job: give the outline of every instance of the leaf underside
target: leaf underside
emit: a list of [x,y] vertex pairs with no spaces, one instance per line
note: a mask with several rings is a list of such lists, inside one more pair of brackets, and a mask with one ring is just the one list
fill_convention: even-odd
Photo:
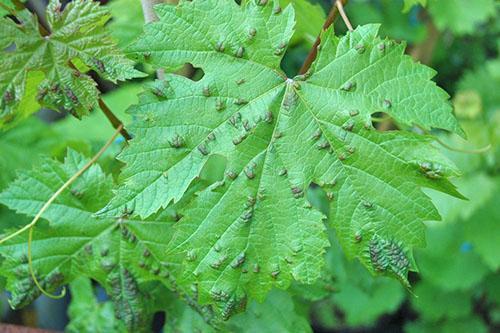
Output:
[[323,262],[322,255],[328,242],[324,232],[323,215],[311,208],[304,195],[311,183],[319,184],[331,201],[330,218],[348,257],[358,257],[371,271],[395,275],[405,281],[407,271],[415,268],[410,249],[424,244],[423,220],[440,219],[430,200],[418,188],[427,187],[460,196],[446,177],[457,174],[455,168],[431,146],[432,138],[401,131],[384,133],[375,131],[371,124],[371,114],[384,111],[401,124],[444,129],[462,134],[448,102],[448,95],[430,80],[435,74],[432,69],[413,62],[404,52],[404,45],[377,37],[378,25],[362,26],[343,37],[336,37],[331,30],[324,33],[318,57],[308,74],[290,79],[280,70],[280,62],[293,33],[294,13],[292,6],[281,9],[276,1],[260,5],[252,1],[240,7],[232,1],[183,1],[177,6],[156,6],[159,21],[146,25],[145,32],[130,48],[130,54],[171,71],[188,62],[204,71],[204,77],[198,83],[174,74],[150,85],[138,104],[129,110],[137,120],[132,129],[136,137],[119,157],[126,165],[122,174],[122,184],[111,202],[100,214],[115,217],[128,208],[144,218],[183,198],[211,158],[222,157],[227,165],[224,179],[197,193],[178,213],[182,218],[173,228],[174,234],[165,254],[178,264],[177,276],[181,284],[198,284],[200,302],[228,301],[233,298],[240,303],[248,296],[261,300],[272,287],[286,288],[294,279],[308,284],[317,278]]
[[[88,240],[109,244],[109,256],[116,256],[117,269],[123,280],[130,276],[145,279],[161,276],[163,267],[168,267],[169,281],[203,304],[215,304],[224,318],[244,307],[249,297],[262,301],[272,287],[286,289],[294,280],[310,284],[320,276],[325,248],[329,246],[323,214],[311,207],[304,195],[313,182],[322,188],[330,201],[329,219],[347,256],[356,257],[373,273],[392,275],[405,282],[408,270],[416,270],[411,249],[424,244],[423,220],[440,219],[429,198],[419,188],[425,187],[460,196],[447,178],[457,173],[455,167],[432,147],[433,138],[404,131],[378,132],[371,125],[371,114],[386,112],[400,124],[410,126],[416,124],[426,129],[439,128],[462,133],[451,111],[447,94],[431,81],[435,71],[414,62],[404,54],[404,45],[378,38],[376,25],[362,26],[342,37],[335,36],[331,30],[324,33],[317,59],[307,74],[290,79],[280,70],[280,62],[293,33],[294,13],[292,6],[280,9],[276,0],[259,5],[251,1],[240,7],[232,0],[181,1],[178,6],[162,5],[156,7],[159,21],[145,26],[145,32],[130,48],[130,53],[156,66],[172,70],[189,63],[204,70],[204,77],[196,82],[174,74],[150,84],[137,105],[130,110],[136,121],[131,129],[135,137],[119,157],[126,165],[121,176],[121,183],[110,203],[99,211],[100,220],[90,214],[102,208],[93,206],[87,210],[88,219],[77,224],[68,215],[57,214],[58,205],[54,204],[44,217],[52,222],[46,232],[67,221],[65,228],[77,228],[79,233],[91,233]],[[3,203],[24,213],[33,214],[50,195],[32,186],[16,189],[15,183],[0,198]],[[223,159],[226,170],[222,179],[207,185],[198,179],[213,159]],[[88,270],[100,267],[96,258],[85,264],[87,274],[105,283],[105,277]],[[34,255],[44,257],[42,244],[44,235],[39,234],[34,243]],[[112,196],[109,192],[91,191],[94,204]],[[70,274],[77,270],[79,257],[71,256]],[[121,240],[134,234],[135,246]],[[44,176],[37,179],[40,183],[59,178]],[[64,249],[46,248],[54,253],[69,251],[66,245]],[[12,246],[12,253],[18,253],[23,242]],[[30,203],[35,193],[40,198],[37,204]],[[155,258],[154,265],[140,257]],[[146,274],[145,266],[154,272]]]
[[133,62],[125,57],[117,47],[104,26],[109,17],[108,11],[97,2],[82,0],[71,1],[62,11],[59,0],[51,0],[46,11],[48,25],[51,31],[47,36],[43,35],[35,16],[27,10],[17,12],[18,24],[8,17],[0,18],[0,54],[2,58],[0,65],[0,128],[10,127],[39,109],[40,105],[60,111],[67,111],[79,118],[85,115],[96,106],[99,93],[96,84],[90,76],[81,72],[91,69],[95,71],[103,78],[114,82],[143,75],[133,68]]

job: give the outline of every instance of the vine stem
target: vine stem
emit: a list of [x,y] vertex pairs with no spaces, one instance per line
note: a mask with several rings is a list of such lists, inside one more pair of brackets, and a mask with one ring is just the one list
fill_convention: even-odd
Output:
[[[310,67],[316,58],[318,52],[318,48],[321,42],[321,37],[324,32],[332,25],[339,11],[338,9],[338,5],[332,5],[331,9],[323,25],[322,30],[316,39],[314,43],[299,72],[300,76],[304,74],[310,69]],[[342,6],[343,5],[347,4],[348,0],[336,0],[336,4],[340,2]]]
[[33,231],[34,227],[43,214],[61,193],[66,189],[96,162],[113,142],[120,133],[123,126],[120,124],[112,136],[96,154],[80,169],[67,180],[45,203],[30,223],[17,231],[0,240],[0,244],[1,244],[19,235],[28,230],[29,230],[28,245],[28,263],[30,274],[35,284],[43,294],[49,297],[57,299],[64,297],[66,290],[64,288],[60,295],[52,295],[43,288],[38,281],[34,273],[32,262],[32,249],[31,245],[33,237]]

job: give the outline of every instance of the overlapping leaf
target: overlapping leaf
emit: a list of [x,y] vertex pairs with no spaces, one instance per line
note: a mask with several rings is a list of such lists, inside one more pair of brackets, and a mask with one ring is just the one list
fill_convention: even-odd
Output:
[[[36,276],[43,286],[50,291],[81,276],[88,276],[103,285],[113,301],[116,315],[125,322],[129,330],[139,331],[145,330],[152,317],[154,302],[148,298],[148,291],[142,283],[154,280],[161,280],[169,286],[168,272],[157,256],[165,251],[157,248],[163,239],[168,237],[169,222],[173,219],[166,215],[159,215],[147,222],[128,219],[126,214],[118,219],[96,219],[92,215],[111,195],[112,182],[110,177],[104,175],[99,166],[93,166],[66,192],[60,195],[42,216],[49,222],[40,222],[34,232],[33,249],[33,265]],[[88,161],[80,155],[70,150],[64,164],[48,159],[38,168],[32,171],[23,173],[0,196],[0,202],[17,211],[33,217],[53,193],[72,175]],[[13,292],[9,303],[16,308],[24,306],[32,302],[40,294],[28,272],[26,249],[26,237],[20,236],[0,248],[0,256],[4,258],[0,271],[2,276],[7,277],[7,289]]]
[[109,17],[107,10],[96,2],[84,0],[71,1],[62,11],[59,0],[51,0],[47,10],[47,19],[51,32],[42,32],[35,16],[26,10],[17,13],[18,23],[7,17],[0,19],[0,45],[2,60],[0,67],[0,127],[12,126],[15,121],[21,120],[37,110],[40,104],[54,109],[67,111],[80,118],[96,106],[99,93],[93,80],[81,71],[92,69],[104,78],[114,82],[139,76],[142,74],[133,68],[133,62],[125,58],[109,36],[104,26]]
[[288,79],[278,66],[293,31],[294,16],[292,7],[280,8],[277,1],[251,1],[240,7],[232,1],[183,1],[176,7],[168,5],[157,7],[159,21],[146,26],[145,32],[131,48],[132,53],[168,70],[175,69],[188,62],[203,69],[205,75],[198,83],[174,74],[152,85],[131,111],[138,121],[133,130],[137,136],[119,158],[127,164],[122,176],[123,184],[117,191],[116,196],[100,214],[116,215],[126,207],[144,218],[182,198],[210,159],[222,157],[226,162],[225,177],[199,193],[179,213],[182,218],[175,226],[166,255],[178,265],[173,270],[180,284],[198,284],[200,302],[222,302],[229,313],[249,297],[262,299],[273,286],[285,288],[294,280],[309,283],[319,276],[324,248],[328,245],[321,216],[302,196],[312,182],[320,184],[331,201],[331,217],[347,256],[359,256],[370,270],[396,276],[405,281],[408,269],[415,269],[410,249],[424,243],[422,220],[440,218],[429,199],[419,188],[428,187],[460,196],[446,178],[455,174],[454,166],[430,146],[433,138],[402,132],[379,133],[373,129],[370,118],[373,113],[386,112],[402,124],[441,128],[461,133],[447,100],[448,95],[431,81],[434,71],[403,55],[404,45],[377,38],[377,25],[362,26],[342,38],[326,31],[316,62],[306,75]]

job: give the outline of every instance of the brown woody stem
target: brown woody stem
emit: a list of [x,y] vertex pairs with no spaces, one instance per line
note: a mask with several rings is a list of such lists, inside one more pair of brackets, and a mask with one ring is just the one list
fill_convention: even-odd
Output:
[[128,140],[132,139],[131,135],[127,132],[123,125],[122,121],[114,114],[101,98],[99,98],[98,103],[100,108],[106,117],[115,129],[121,128],[120,129],[120,133],[124,138],[124,139],[128,141]]
[[[332,25],[338,14],[338,9],[335,3],[334,3],[323,25],[321,33],[317,37],[315,42],[310,51],[299,72],[301,75],[307,72],[317,56],[318,48],[321,42],[321,37],[324,32]],[[343,5],[347,4],[348,0],[339,0]]]

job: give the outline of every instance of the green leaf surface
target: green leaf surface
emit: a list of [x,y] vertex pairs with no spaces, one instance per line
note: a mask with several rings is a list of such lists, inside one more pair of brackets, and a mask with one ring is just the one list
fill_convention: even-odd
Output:
[[415,269],[410,249],[424,244],[423,220],[440,218],[429,199],[418,187],[429,187],[460,197],[446,177],[456,175],[455,167],[430,146],[433,138],[404,132],[381,133],[374,130],[370,120],[371,114],[384,111],[403,124],[442,128],[461,133],[445,93],[431,81],[434,71],[413,61],[403,54],[404,45],[377,38],[377,25],[363,26],[341,38],[327,31],[316,61],[307,75],[289,79],[281,72],[279,64],[293,31],[294,13],[291,6],[276,12],[277,1],[261,5],[250,2],[240,8],[234,1],[182,1],[177,7],[168,5],[156,7],[159,21],[146,25],[144,34],[129,48],[132,54],[149,61],[155,66],[173,70],[188,62],[203,69],[205,76],[197,82],[172,74],[150,85],[131,112],[137,121],[132,130],[136,137],[119,157],[127,165],[122,174],[122,184],[111,203],[99,214],[116,217],[125,207],[146,218],[172,202],[180,201],[211,158],[223,158],[227,164],[224,179],[199,192],[179,213],[182,218],[174,227],[167,254],[176,264],[173,271],[181,285],[198,284],[200,302],[231,304],[222,314],[230,313],[244,303],[248,297],[262,300],[272,287],[287,288],[293,280],[308,284],[318,279],[328,241],[324,232],[323,217],[303,197],[311,182],[321,185],[331,200],[331,219],[348,257],[359,257],[372,272],[395,276],[404,281],[408,270]]
[[[9,48],[1,51],[2,60],[0,68],[0,128],[10,127],[39,109],[40,105],[62,111],[67,111],[79,118],[85,115],[96,106],[99,93],[92,78],[81,72],[91,69],[97,72],[102,78],[114,82],[143,75],[133,68],[133,62],[123,56],[110,37],[104,25],[109,18],[108,10],[96,2],[85,0],[78,0],[70,3],[62,10],[58,0],[51,0],[47,8],[47,19],[50,31],[47,35],[40,33],[40,28],[35,16],[26,10],[17,12],[18,24],[8,17],[0,19],[0,49]],[[76,67],[69,64],[72,60]]]

